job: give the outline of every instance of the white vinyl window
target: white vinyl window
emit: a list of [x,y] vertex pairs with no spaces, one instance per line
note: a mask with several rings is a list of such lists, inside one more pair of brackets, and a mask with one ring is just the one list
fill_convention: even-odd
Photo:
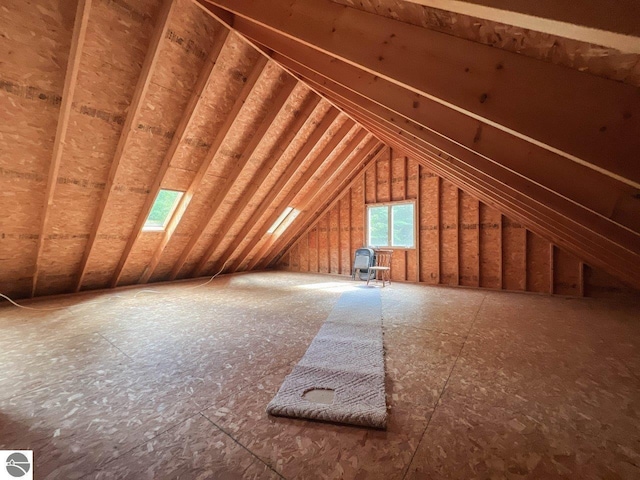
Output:
[[380,247],[415,248],[415,206],[413,201],[408,202],[397,202],[385,204],[367,205],[367,242],[369,246]]

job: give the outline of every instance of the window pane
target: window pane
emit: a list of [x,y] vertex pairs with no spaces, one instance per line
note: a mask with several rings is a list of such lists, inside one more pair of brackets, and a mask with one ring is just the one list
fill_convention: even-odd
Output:
[[369,207],[368,212],[369,216],[368,220],[369,236],[369,245],[374,246],[388,246],[389,239],[388,230],[388,216],[389,212],[388,207],[384,206],[379,207]]
[[143,228],[164,228],[164,227],[176,204],[183,192],[167,190],[160,190]]
[[405,247],[413,247],[414,241],[414,204],[409,204],[394,205],[391,207],[392,211],[392,218],[393,240],[392,246]]

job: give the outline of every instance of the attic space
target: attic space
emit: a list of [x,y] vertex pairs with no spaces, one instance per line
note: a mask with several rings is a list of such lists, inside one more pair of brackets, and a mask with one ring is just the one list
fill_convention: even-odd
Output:
[[633,0],[568,2],[472,0],[4,0],[0,1],[0,476],[44,479],[485,479],[640,479],[640,51],[640,4]]

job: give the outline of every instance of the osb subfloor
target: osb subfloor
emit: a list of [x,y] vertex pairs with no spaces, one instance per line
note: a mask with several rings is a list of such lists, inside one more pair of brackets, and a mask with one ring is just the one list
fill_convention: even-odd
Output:
[[551,297],[400,284],[382,289],[390,424],[387,431],[268,417],[264,408],[304,352],[343,290],[360,284],[341,277],[277,272],[227,276],[195,290],[200,281],[141,288],[38,301],[28,305],[40,308],[68,305],[68,310],[39,312],[0,307],[0,449],[35,449],[36,478],[161,479],[283,478],[408,479],[445,478],[608,478],[640,479],[640,310],[637,303]]

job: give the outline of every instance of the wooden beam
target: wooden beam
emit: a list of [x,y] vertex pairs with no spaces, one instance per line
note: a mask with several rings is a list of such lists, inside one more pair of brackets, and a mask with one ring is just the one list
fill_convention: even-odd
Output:
[[[304,184],[301,178],[297,183],[296,187],[290,193],[289,204],[282,206],[282,209],[290,205],[301,213],[312,199],[317,191],[321,190],[321,188],[317,188],[310,190],[300,199],[295,202],[293,200],[297,197],[299,192],[310,182],[311,174],[304,180]],[[335,166],[334,171],[338,170],[343,163],[351,154],[363,140],[367,134],[365,130],[358,127],[356,133],[346,144],[331,163],[330,166]],[[257,254],[253,256],[252,260],[248,264],[248,270],[253,269],[264,257],[273,244],[280,238],[277,231],[268,237]],[[293,224],[288,227],[288,233],[295,229],[294,225],[299,222],[302,215],[300,213]],[[318,155],[317,161],[321,164],[326,164],[327,157]],[[322,187],[318,183],[326,181],[327,176],[331,176],[331,173],[325,175],[325,179],[317,181],[315,186]],[[321,153],[333,152],[335,147],[329,150],[326,146]],[[334,144],[338,145],[342,142],[337,140]],[[278,214],[275,211],[274,216]],[[328,167],[326,170],[331,171]]]
[[180,200],[173,215],[164,231],[162,239],[151,258],[148,266],[140,279],[139,283],[147,283],[155,271],[166,248],[188,208],[195,194],[198,190],[207,172],[243,106],[246,100],[253,90],[259,79],[264,75],[267,62],[266,58],[260,57],[252,69],[245,82],[232,107],[226,115],[225,120],[219,130],[189,187]]
[[157,21],[141,71],[133,95],[111,165],[104,191],[99,204],[96,215],[80,265],[78,280],[75,291],[80,291],[87,270],[88,262],[94,247],[97,235],[102,225],[108,200],[115,186],[115,178],[126,147],[131,136],[135,129],[136,122],[142,108],[144,99],[151,81],[152,73],[160,56],[160,47],[168,29],[170,17],[176,3],[172,0],[164,0],[158,15]]
[[[298,224],[304,225],[319,219],[321,215],[327,209],[327,202],[334,203],[340,192],[350,188],[360,175],[378,154],[384,154],[386,150],[381,142],[376,138],[372,136],[367,140],[363,140],[359,145],[363,145],[361,151],[352,155],[352,159],[345,162],[344,168],[336,170],[324,183],[322,187],[312,191],[313,195],[301,211],[306,212],[298,217]],[[260,263],[261,267],[266,267],[274,263],[282,252],[288,249],[289,245],[299,237],[300,228],[294,228],[292,224],[289,229],[275,242],[270,255],[266,251],[263,259]]]
[[[610,267],[610,272],[630,285],[638,285],[638,278],[632,274],[633,267],[628,267],[639,262],[628,258],[629,263],[622,261],[616,256],[625,253],[618,250],[612,258],[608,259],[610,252],[606,249],[600,250],[595,256],[593,248],[574,243],[576,233],[583,230],[583,226],[574,223],[568,230],[562,221],[563,228],[568,232],[560,232],[557,221],[552,218],[557,217],[557,213],[549,209],[546,205],[538,203],[536,209],[542,213],[545,218],[541,220],[537,219],[538,213],[533,214],[514,201],[519,201],[521,194],[516,196],[500,194],[497,203],[495,193],[503,189],[512,190],[508,185],[494,186],[495,180],[490,177],[475,178],[475,173],[464,166],[459,164],[455,158],[446,155],[442,158],[422,150],[415,145],[410,144],[400,135],[388,133],[362,116],[356,116],[358,121],[373,131],[381,138],[404,151],[413,155],[419,161],[423,162],[427,167],[473,194],[489,205],[500,210],[505,211],[520,221],[532,224],[539,234],[561,244],[566,248],[575,252],[580,257],[591,259],[591,263],[597,264],[603,268]],[[581,238],[580,242],[590,242],[598,239],[596,235],[590,234]],[[615,264],[616,268],[611,267]]]
[[47,182],[44,198],[44,203],[41,218],[40,234],[38,237],[34,271],[32,282],[31,297],[35,297],[40,267],[40,260],[44,247],[44,243],[50,214],[53,203],[58,174],[66,141],[69,120],[75,91],[91,6],[91,0],[78,0],[66,71],[60,110]]
[[[251,28],[264,27],[293,41],[327,54],[406,89],[533,144],[567,158],[576,163],[622,180],[619,170],[628,171],[638,179],[638,173],[626,167],[640,149],[640,100],[634,87],[528,57],[337,4],[328,0],[276,0],[267,3],[248,0],[206,0],[236,15],[233,25],[236,30],[252,38]],[[421,59],[419,62],[407,62],[407,58]]]
[[311,118],[314,111],[322,98],[310,91],[305,99],[296,117],[291,124],[286,127],[285,133],[266,156],[266,160],[258,169],[254,177],[244,189],[223,223],[218,229],[205,253],[195,268],[192,276],[200,276],[203,272],[205,267],[227,233],[235,223],[266,180],[274,167],[278,163],[302,128]]
[[[313,60],[314,68],[310,68],[291,58],[275,53],[274,59],[300,75],[309,83],[322,92],[329,90],[343,99],[368,111],[386,123],[399,128],[408,129],[435,148],[463,159],[482,159],[525,178],[624,227],[640,232],[640,217],[627,215],[616,207],[623,198],[632,198],[637,191],[634,180],[619,181],[596,171],[574,163],[560,156],[530,144],[488,125],[481,124],[460,114],[421,97],[417,97],[390,83],[365,74],[356,75],[353,67],[330,59],[310,49],[285,47],[289,54],[296,56],[305,53],[304,61],[308,64]],[[640,171],[630,161],[624,168],[628,170],[630,177],[640,179]],[[331,79],[327,75],[328,70],[332,72]],[[598,195],[590,194],[597,189]]]
[[226,28],[222,27],[216,38],[207,58],[201,70],[193,90],[163,160],[135,224],[131,235],[122,254],[111,281],[111,288],[117,286],[127,261],[136,242],[142,234],[142,230],[152,208],[156,198],[165,180],[172,162],[180,145],[184,141],[188,129],[201,100],[202,96],[207,89],[213,78],[214,68],[220,53],[226,43],[229,32]]
[[202,218],[197,228],[174,265],[170,275],[171,280],[175,280],[206,229],[248,162],[279,114],[284,111],[288,102],[297,83],[296,79],[287,75],[285,82],[269,109],[267,114],[258,127],[253,133],[251,138],[245,147],[240,157],[211,201],[209,208]]
[[637,20],[640,16],[640,4],[634,0],[571,2],[560,2],[553,0],[539,0],[535,2],[523,0],[404,0],[412,3],[457,13],[491,21],[601,46],[613,48],[626,53],[640,53],[640,24]]
[[[488,195],[482,194],[481,198],[487,203],[494,205],[498,209],[505,210],[505,202],[495,205],[496,196],[503,196],[508,191],[513,191],[515,186],[522,185],[513,198],[520,204],[526,196],[525,203],[532,202],[536,204],[533,210],[523,216],[522,210],[514,215],[518,215],[518,220],[526,224],[531,224],[533,218],[539,215],[540,210],[545,210],[557,218],[559,212],[571,212],[562,215],[562,222],[555,225],[566,233],[560,241],[556,235],[551,241],[564,243],[566,248],[570,249],[574,248],[576,230],[580,231],[585,229],[584,225],[591,225],[590,232],[580,240],[590,243],[596,241],[602,243],[602,247],[597,252],[592,248],[586,250],[582,249],[578,256],[586,255],[591,259],[596,258],[595,262],[603,263],[597,257],[609,254],[612,249],[616,251],[615,255],[629,256],[634,250],[633,245],[637,245],[637,234],[620,228],[603,217],[595,216],[590,212],[578,209],[576,205],[564,199],[551,196],[551,192],[541,189],[539,185],[524,184],[521,178],[513,177],[511,172],[494,171],[493,167],[478,169],[486,159],[480,157],[472,164],[467,165],[455,157],[444,155],[450,160],[454,159],[457,164],[454,169],[462,168],[467,176],[471,171],[474,177],[479,175],[492,183],[496,177],[502,185],[489,191]],[[403,138],[407,133],[397,129],[398,125],[381,127],[375,124],[383,121],[377,118],[373,124],[367,117],[370,113],[356,112],[360,107],[337,100],[335,94],[325,89],[323,93],[327,95],[342,108],[346,108],[359,122],[379,135],[383,135],[391,145],[398,142],[404,145],[405,152],[409,141],[409,150],[417,148],[422,156],[426,155],[438,162],[442,162],[441,154],[436,150],[427,153],[424,149],[428,144],[424,143],[419,147],[415,142],[422,143],[412,134],[407,135],[413,140],[399,140],[398,132]],[[539,232],[548,231],[548,220],[540,222],[537,228]],[[447,174],[448,178],[455,183],[461,183],[456,175]],[[549,205],[557,204],[553,211],[549,211]],[[625,251],[619,249],[625,245],[629,245]],[[453,166],[448,163],[445,168],[449,169]],[[628,283],[630,276],[625,274]],[[491,177],[485,175],[488,170]],[[527,196],[521,193],[528,192]]]
[[[317,171],[328,157],[330,157],[354,126],[354,123],[348,119],[332,137],[328,144],[323,147],[321,151],[317,153],[314,160],[306,169],[303,175],[298,179],[285,197],[270,216],[263,223],[252,239],[241,252],[228,270],[232,272],[236,271],[244,262],[258,244],[265,239],[265,235],[267,231],[283,211],[295,197],[298,193]],[[318,134],[321,130],[322,134],[314,138],[315,142],[309,141],[305,151],[299,155],[304,155],[305,159],[310,155],[313,149],[327,130],[322,130],[318,127]],[[278,185],[280,191],[284,191],[293,175],[287,179],[285,183]],[[233,252],[228,255],[223,255],[223,257],[232,258]],[[278,197],[275,194],[271,203]]]
[[[331,126],[338,116],[339,112],[337,109],[331,108],[324,117],[280,177],[260,204],[259,208],[251,215],[255,222],[246,222],[236,237],[243,239],[247,237],[260,219],[275,200],[285,188],[292,178],[296,176],[314,148]],[[221,256],[214,269],[221,268],[222,262],[231,259],[240,246],[241,242],[232,242]],[[265,222],[264,231],[260,230],[256,238],[261,238],[271,225]],[[280,210],[276,209],[277,214],[280,215]]]

